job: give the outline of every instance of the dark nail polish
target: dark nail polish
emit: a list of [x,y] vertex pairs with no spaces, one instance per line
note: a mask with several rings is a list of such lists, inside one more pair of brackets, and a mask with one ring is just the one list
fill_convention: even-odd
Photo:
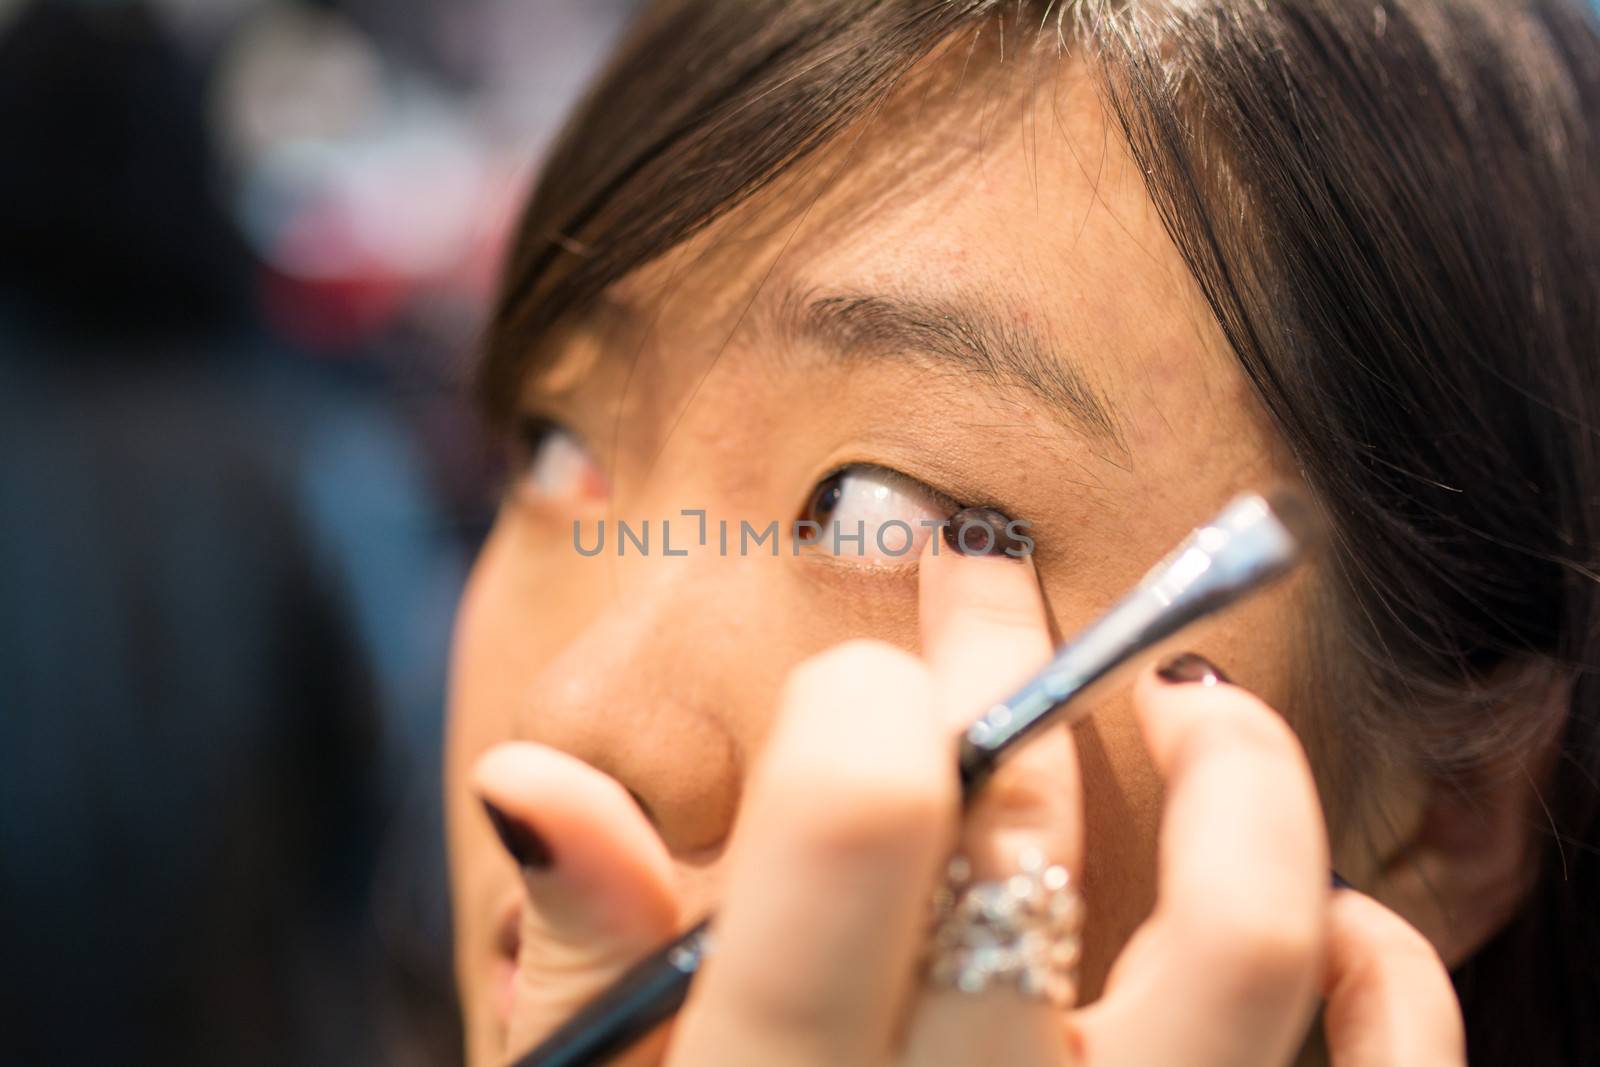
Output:
[[1226,674],[1205,658],[1193,653],[1183,653],[1170,660],[1157,671],[1158,676],[1168,683],[1198,683],[1206,685],[1214,685],[1231,681]]
[[1331,886],[1335,889],[1354,889],[1354,886],[1340,875],[1337,871],[1331,871]]
[[966,556],[991,556],[1021,560],[1031,552],[1031,543],[1029,539],[1016,536],[1012,533],[1012,520],[998,510],[988,507],[969,507],[956,513],[942,529],[945,542],[952,549]]
[[484,798],[483,806],[492,825],[505,848],[522,868],[533,870],[548,868],[552,863],[553,857],[549,848],[542,837],[521,821],[513,819]]

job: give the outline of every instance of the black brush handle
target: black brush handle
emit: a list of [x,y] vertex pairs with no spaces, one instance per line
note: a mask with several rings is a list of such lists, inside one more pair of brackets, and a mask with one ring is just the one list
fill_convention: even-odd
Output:
[[678,1011],[688,992],[692,979],[710,948],[709,919],[704,920],[638,963],[525,1056],[515,1061],[514,1067],[592,1067],[604,1063],[639,1040]]

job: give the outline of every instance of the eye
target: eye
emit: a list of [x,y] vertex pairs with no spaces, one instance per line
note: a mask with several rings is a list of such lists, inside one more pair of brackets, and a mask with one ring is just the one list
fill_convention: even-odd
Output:
[[888,469],[863,463],[840,469],[821,481],[813,491],[801,519],[814,524],[799,535],[810,541],[813,550],[842,557],[881,561],[916,558],[931,535],[959,507],[953,501],[910,477]]
[[555,421],[542,418],[526,418],[519,424],[517,432],[519,442],[514,492],[542,502],[574,503],[605,498],[609,491],[608,480],[590,452],[575,433]]

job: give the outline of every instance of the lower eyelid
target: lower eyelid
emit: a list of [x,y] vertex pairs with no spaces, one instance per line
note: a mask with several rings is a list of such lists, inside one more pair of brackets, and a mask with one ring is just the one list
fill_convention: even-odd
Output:
[[816,541],[806,545],[806,555],[868,568],[896,568],[914,564],[930,536],[935,536],[945,519],[905,521],[906,529],[896,528],[889,531],[887,522],[874,527],[832,522],[825,524]]
[[910,553],[898,558],[860,557],[850,553],[839,555],[823,551],[803,551],[798,558],[806,563],[805,571],[818,577],[852,583],[864,580],[881,581],[893,585],[915,578],[919,567],[920,553]]

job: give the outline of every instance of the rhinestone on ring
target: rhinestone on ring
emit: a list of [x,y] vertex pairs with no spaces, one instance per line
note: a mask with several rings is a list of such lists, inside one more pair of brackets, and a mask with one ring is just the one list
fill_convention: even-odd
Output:
[[1065,1007],[1075,1001],[1084,905],[1065,866],[1048,865],[1038,849],[1027,849],[1019,857],[1019,873],[1001,880],[973,882],[970,860],[958,855],[949,862],[945,881],[933,899],[933,931],[929,946],[928,979],[932,986],[974,994],[997,988],[1009,989]]

